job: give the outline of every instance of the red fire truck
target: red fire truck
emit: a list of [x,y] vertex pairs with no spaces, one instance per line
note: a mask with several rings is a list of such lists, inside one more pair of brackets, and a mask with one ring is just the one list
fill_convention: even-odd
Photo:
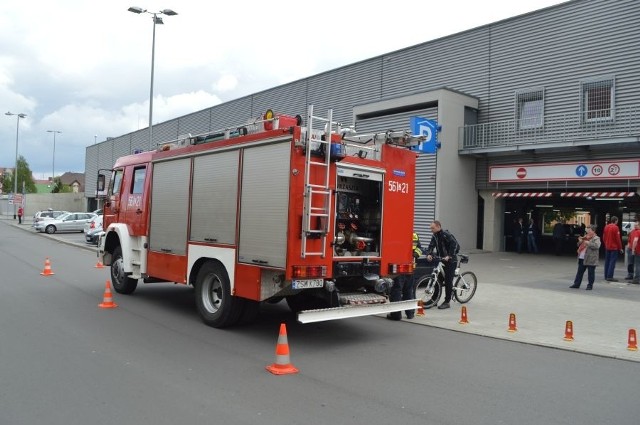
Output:
[[[302,117],[268,113],[248,124],[196,136],[188,135],[160,145],[156,150],[119,157],[112,170],[104,202],[104,233],[99,244],[99,255],[110,268],[113,287],[120,294],[131,294],[139,282],[173,282],[195,286],[197,310],[205,324],[219,328],[254,319],[261,302],[278,302],[284,298],[302,323],[378,314],[415,308],[418,301],[389,302],[387,294],[394,276],[413,272],[412,243],[416,153],[409,148],[421,140],[404,131],[360,135],[332,120],[332,109],[326,117],[314,116],[313,106],[309,106],[304,127]],[[105,190],[106,174],[98,175],[98,190]]]

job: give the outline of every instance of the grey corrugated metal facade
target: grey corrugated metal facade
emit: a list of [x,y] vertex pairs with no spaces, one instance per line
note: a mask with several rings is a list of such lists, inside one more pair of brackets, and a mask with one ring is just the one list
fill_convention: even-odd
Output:
[[[477,108],[470,114],[465,109],[463,124],[479,124],[465,129],[443,127],[443,139],[459,142],[459,157],[475,162],[474,181],[467,182],[477,191],[476,199],[466,199],[467,204],[458,206],[473,211],[467,223],[457,219],[447,227],[457,230],[470,226],[485,227],[485,235],[472,231],[473,239],[463,235],[464,245],[488,249],[487,228],[491,221],[481,209],[487,204],[479,200],[487,191],[510,189],[544,189],[540,184],[520,184],[498,185],[489,182],[488,175],[490,165],[590,159],[637,158],[640,123],[640,5],[636,0],[573,0],[565,3],[389,53],[254,94],[156,125],[153,132],[153,144],[180,137],[186,133],[196,134],[239,124],[259,116],[268,108],[284,113],[305,115],[307,105],[313,104],[316,111],[334,110],[334,119],[363,131],[408,127],[408,116],[417,115],[444,120],[434,105],[410,105],[399,111],[382,112],[360,120],[353,113],[357,106],[424,93],[440,88],[445,88],[477,99]],[[427,233],[429,223],[435,216],[445,218],[449,213],[438,206],[438,196],[455,197],[446,184],[456,179],[439,153],[437,157],[421,157],[418,166],[416,230]],[[605,127],[595,122],[587,133],[582,127],[560,138],[552,129],[575,116],[584,124],[578,115],[584,102],[583,82],[598,79],[610,82],[613,94],[611,108],[617,113]],[[99,168],[110,168],[117,157],[131,153],[136,149],[149,149],[147,128],[88,147],[86,152],[87,194],[95,193],[95,180],[90,177]],[[538,128],[533,136],[517,132],[517,93],[528,92],[541,93],[544,123],[541,127],[554,134],[545,134]],[[628,188],[635,191],[640,182],[634,178],[625,183]],[[590,187],[611,187],[610,182],[590,182]],[[585,147],[592,138],[598,139],[599,147],[595,149]],[[484,218],[485,225],[476,222],[475,215]],[[535,145],[534,149],[520,149],[523,144]],[[565,182],[564,187],[580,186],[574,182]]]

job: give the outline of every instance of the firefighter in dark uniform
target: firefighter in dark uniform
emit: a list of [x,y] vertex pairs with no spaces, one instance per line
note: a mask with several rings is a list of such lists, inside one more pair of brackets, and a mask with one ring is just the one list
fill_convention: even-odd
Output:
[[[412,300],[416,298],[415,278],[413,274],[409,275],[401,274],[394,279],[394,283],[390,290],[389,298],[391,302],[406,300]],[[417,233],[413,233],[413,250],[414,266],[416,261],[422,254],[422,247]],[[387,319],[398,321],[402,319],[402,312],[392,312],[387,315]],[[405,312],[407,319],[413,319],[415,316],[415,309],[405,310]]]

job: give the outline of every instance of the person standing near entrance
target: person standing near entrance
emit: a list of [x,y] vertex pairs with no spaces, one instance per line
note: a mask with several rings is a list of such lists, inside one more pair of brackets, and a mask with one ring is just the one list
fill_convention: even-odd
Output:
[[525,233],[525,229],[522,218],[518,218],[518,219],[513,225],[513,236],[515,244],[516,250],[520,255],[522,252],[523,238]]
[[603,236],[603,240],[605,248],[605,258],[604,277],[606,281],[619,281],[614,278],[614,273],[615,267],[619,253],[623,253],[622,243],[620,231],[618,224],[618,219],[616,216],[612,216],[609,224],[604,227]]
[[529,253],[537,254],[538,250],[536,242],[537,232],[537,227],[536,227],[533,219],[530,219],[526,230],[527,236],[527,249]]
[[560,219],[555,225],[553,229],[553,238],[555,255],[557,256],[561,255],[563,246],[563,242],[565,238],[565,234],[564,221]]
[[633,267],[632,284],[640,284],[640,219],[636,219],[634,230],[629,234],[629,239],[628,243],[631,250],[633,261]]
[[595,269],[598,263],[599,251],[601,244],[600,238],[596,235],[595,231],[597,227],[594,223],[586,228],[586,235],[578,237],[578,268],[574,282],[570,288],[576,289],[580,287],[585,270],[588,272],[588,284],[586,288],[588,290],[592,290],[595,279]]
[[22,224],[23,209],[21,205],[18,209],[17,213],[18,217],[19,224]]

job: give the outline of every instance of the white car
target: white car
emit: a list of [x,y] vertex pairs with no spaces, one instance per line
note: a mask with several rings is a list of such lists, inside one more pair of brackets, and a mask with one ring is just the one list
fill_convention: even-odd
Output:
[[92,213],[76,212],[72,212],[61,215],[54,219],[51,219],[39,222],[34,226],[36,231],[51,234],[58,232],[83,232],[85,225],[97,216]]
[[51,219],[56,218],[63,214],[68,213],[68,211],[60,211],[49,209],[47,210],[39,211],[34,214],[32,227],[35,227],[37,223],[42,221]]
[[100,214],[96,216],[92,219],[92,220],[86,223],[83,230],[85,234],[97,228],[102,229],[103,220],[103,216],[104,215]]
[[105,233],[103,230],[103,216],[101,213],[88,223],[85,226],[84,230],[86,243],[90,244],[97,245],[99,240],[100,236]]

